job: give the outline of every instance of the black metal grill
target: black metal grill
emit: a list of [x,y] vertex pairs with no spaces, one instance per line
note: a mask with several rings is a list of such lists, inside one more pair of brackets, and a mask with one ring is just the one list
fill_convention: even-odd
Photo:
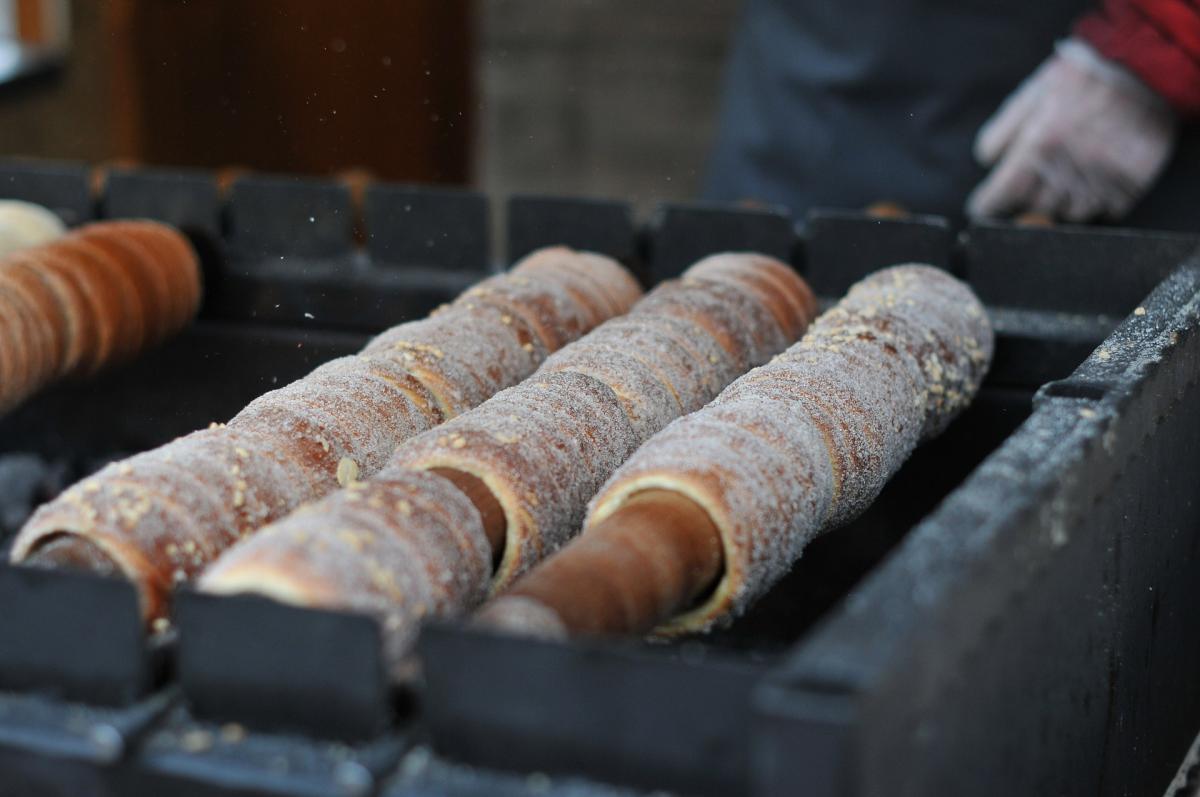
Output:
[[180,224],[204,253],[207,295],[200,322],[165,347],[87,383],[56,387],[0,421],[0,513],[14,514],[109,457],[144,449],[231,415],[252,398],[362,344],[368,333],[429,311],[493,269],[543,244],[566,243],[618,256],[651,285],[712,251],[753,249],[789,259],[827,299],[877,267],[914,260],[934,263],[967,279],[988,305],[999,335],[995,363],[979,399],[943,437],[918,451],[863,518],[813,543],[791,575],[729,631],[672,645],[602,640],[548,645],[438,624],[423,635],[424,686],[415,692],[394,689],[384,678],[376,626],[368,618],[284,607],[262,599],[180,594],[176,630],[148,641],[142,638],[133,591],[125,583],[66,573],[0,570],[0,794],[610,794],[614,785],[711,794],[1162,794],[1200,725],[1200,637],[1192,626],[1200,611],[1200,417],[1195,412],[1200,358],[1200,261],[1186,265],[1200,238],[1113,229],[1037,229],[988,224],[958,231],[941,218],[878,219],[844,211],[816,211],[798,229],[781,210],[683,204],[665,206],[643,225],[625,202],[514,196],[506,203],[508,251],[495,257],[488,237],[490,202],[478,194],[441,188],[372,184],[358,208],[346,187],[331,181],[244,177],[223,198],[211,174],[132,170],[110,173],[102,197],[91,196],[86,168],[60,164],[0,163],[0,195],[42,202],[76,223],[95,216],[148,216]]

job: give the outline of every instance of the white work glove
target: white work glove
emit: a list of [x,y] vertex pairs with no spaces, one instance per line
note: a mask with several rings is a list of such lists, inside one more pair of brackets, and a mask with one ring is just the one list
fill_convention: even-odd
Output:
[[1056,53],[1017,89],[981,129],[975,141],[975,157],[984,166],[994,167],[990,175],[972,192],[967,201],[967,213],[973,217],[991,217],[1033,212],[1076,223],[1099,218],[1114,220],[1123,217],[1154,182],[1174,149],[1178,125],[1174,112],[1160,96],[1123,68],[1109,61],[1079,39],[1069,39],[1056,45]]

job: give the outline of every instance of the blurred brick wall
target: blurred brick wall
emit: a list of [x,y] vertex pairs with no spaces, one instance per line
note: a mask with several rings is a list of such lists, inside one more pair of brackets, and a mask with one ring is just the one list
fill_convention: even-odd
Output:
[[548,3],[538,0],[492,0],[478,5],[478,83],[481,107],[476,130],[476,181],[482,189],[499,194],[529,191],[632,199],[644,209],[659,199],[692,197],[699,190],[715,125],[724,61],[740,7],[739,0],[572,0]]

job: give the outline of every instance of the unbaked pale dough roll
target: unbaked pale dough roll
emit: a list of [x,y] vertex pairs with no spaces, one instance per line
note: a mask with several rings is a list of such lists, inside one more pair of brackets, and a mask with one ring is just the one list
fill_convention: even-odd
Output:
[[882,270],[857,284],[837,307],[819,318],[805,338],[769,364],[737,380],[706,408],[676,421],[649,441],[616,473],[590,505],[586,528],[597,526],[639,492],[659,488],[683,494],[705,509],[721,536],[725,570],[711,594],[701,603],[657,629],[667,635],[704,629],[737,616],[791,567],[804,545],[819,532],[848,521],[866,508],[920,440],[940,432],[976,393],[992,356],[993,335],[982,305],[966,286],[939,269],[911,265]]
[[11,200],[0,200],[0,256],[49,242],[65,234],[66,228],[61,219],[49,209],[33,203]]
[[[550,342],[570,341],[590,328],[593,309],[611,306],[601,287],[578,281],[576,293],[591,289],[590,308],[556,281],[541,273],[500,275],[486,281],[485,300],[462,296],[431,319],[404,324],[379,336],[361,355],[329,362],[301,380],[257,398],[225,426],[180,439],[97,474],[89,493],[72,492],[72,499],[55,500],[39,511],[19,534],[12,558],[18,562],[36,553],[39,545],[74,534],[100,548],[138,586],[147,620],[163,617],[171,584],[191,577],[237,540],[344,485],[375,474],[401,441],[427,430],[529,374],[542,362]],[[124,510],[135,487],[148,509],[131,514]],[[618,265],[605,260],[595,267],[609,279]],[[147,229],[144,250],[163,251],[165,242],[153,249]],[[0,365],[9,369],[7,351],[0,353]],[[185,551],[184,561],[171,556]],[[189,511],[176,510],[190,501]]]
[[448,481],[430,472],[396,471],[385,479],[353,483],[350,487],[297,512],[232,549],[201,577],[197,585],[204,591],[221,593],[256,592],[286,603],[360,612],[374,616],[382,626],[386,658],[396,670],[412,645],[421,620],[428,615],[452,617],[484,600],[491,571],[491,553],[476,507]]

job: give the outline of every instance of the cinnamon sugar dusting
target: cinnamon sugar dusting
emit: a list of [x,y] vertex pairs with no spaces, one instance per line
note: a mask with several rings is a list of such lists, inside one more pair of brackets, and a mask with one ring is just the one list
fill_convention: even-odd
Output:
[[[399,325],[375,338],[360,355],[328,362],[303,379],[257,398],[226,425],[220,423],[104,470],[84,487],[74,488],[36,513],[19,535],[12,555],[17,562],[45,537],[62,531],[105,540],[106,549],[124,552],[120,559],[125,575],[138,584],[149,621],[166,609],[166,593],[177,578],[189,579],[237,541],[340,486],[352,485],[379,472],[399,443],[479,404],[497,391],[530,375],[552,350],[581,336],[629,298],[630,276],[614,262],[573,253],[577,261],[566,275],[542,266],[490,278],[428,319]],[[374,510],[358,491],[354,503]]]
[[[237,570],[268,565],[295,574],[295,592],[303,592],[313,604],[369,611],[383,621],[393,664],[399,663],[422,615],[455,613],[474,607],[489,586],[497,590],[568,541],[580,527],[588,499],[637,446],[684,412],[704,405],[751,363],[765,360],[788,345],[811,320],[812,309],[797,288],[793,300],[783,301],[763,285],[796,287],[777,271],[788,267],[762,258],[730,256],[718,270],[720,278],[685,278],[662,285],[627,318],[611,321],[550,357],[532,379],[500,392],[473,409],[409,439],[373,479],[321,501],[267,529],[225,554],[201,584],[219,590],[222,578],[238,584]],[[506,541],[496,574],[478,564],[491,558],[466,551],[462,567],[453,569],[443,548],[407,547],[391,561],[382,560],[357,532],[388,528],[404,542],[434,521],[432,505],[414,494],[382,492],[390,485],[411,483],[415,473],[439,468],[461,471],[482,480],[500,505],[506,519]],[[500,327],[525,321],[540,331],[547,309],[574,300],[581,319],[603,308],[627,307],[635,290],[601,271],[571,271],[556,302],[512,312],[516,294],[487,283],[469,294],[470,301],[495,310]],[[425,566],[447,578],[473,577],[476,591],[455,591],[453,605],[415,587],[412,574]],[[517,270],[531,279],[563,254],[553,249],[528,260]],[[417,340],[409,332],[375,339],[370,352],[394,350],[399,342]],[[589,284],[606,286],[599,300],[578,301]],[[440,342],[436,348],[449,361],[453,346]],[[425,350],[405,344],[406,354]],[[327,558],[337,556],[336,572]]]
[[981,304],[965,285],[939,269],[909,264],[879,271],[855,285],[839,304],[818,319],[800,343],[734,382],[703,410],[675,421],[643,446],[610,480],[590,505],[588,525],[599,522],[638,488],[654,486],[679,490],[703,505],[719,526],[725,550],[726,572],[714,596],[703,606],[663,626],[664,634],[701,629],[736,616],[788,570],[812,536],[852,519],[869,505],[919,442],[940,432],[975,396],[992,357],[993,334]]

